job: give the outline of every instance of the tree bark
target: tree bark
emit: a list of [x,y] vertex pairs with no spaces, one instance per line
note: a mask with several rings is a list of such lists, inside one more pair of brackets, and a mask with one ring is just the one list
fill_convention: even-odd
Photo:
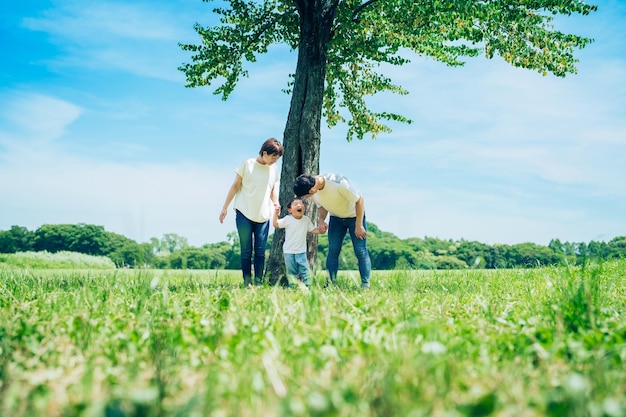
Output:
[[[287,214],[287,204],[293,196],[293,184],[296,177],[301,174],[318,175],[319,165],[321,136],[320,129],[325,82],[327,51],[338,0],[296,0],[296,4],[300,18],[300,39],[297,64],[289,113],[284,133],[283,144],[285,152],[283,156],[279,197],[281,208],[281,217]],[[266,270],[271,285],[286,284],[286,278],[282,247],[284,240],[284,229],[277,229],[274,235]],[[312,235],[307,241],[307,252],[310,265],[314,265],[317,254],[317,235]],[[317,224],[317,210],[314,204],[307,204],[306,214]]]

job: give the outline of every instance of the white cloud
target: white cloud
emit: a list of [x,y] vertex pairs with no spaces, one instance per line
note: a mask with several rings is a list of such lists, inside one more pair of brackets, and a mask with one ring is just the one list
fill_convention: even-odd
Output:
[[[6,215],[0,210],[0,216],[3,220],[0,229],[4,230],[14,224],[35,229],[45,223],[83,223],[104,225],[107,230],[119,233],[139,241],[148,241],[150,237],[161,237],[166,233],[177,233],[189,239],[190,243],[197,245],[225,240],[226,234],[234,229],[234,224],[219,224],[217,218],[232,174],[214,170],[203,166],[171,163],[167,164],[144,164],[134,165],[91,160],[64,153],[51,147],[42,155],[12,155],[11,163],[0,165],[0,193],[8,203]],[[16,223],[14,216],[15,211],[27,213],[30,220],[24,223]]]
[[198,40],[193,28],[195,16],[194,11],[209,10],[209,6],[200,2],[186,6],[186,13],[176,10],[177,4],[145,2],[128,3],[109,1],[92,2],[87,5],[83,1],[66,0],[56,2],[55,7],[46,10],[37,17],[25,17],[21,23],[28,30],[46,32],[53,43],[59,46],[61,53],[53,58],[45,61],[46,65],[58,72],[62,72],[67,68],[79,68],[97,71],[123,71],[143,77],[149,77],[182,83],[185,77],[176,68],[181,64],[184,55],[177,43]]
[[[147,241],[151,237],[160,237],[166,233],[179,233],[196,245],[223,240],[235,226],[228,224],[220,225],[217,220],[225,194],[234,174],[192,164],[180,163],[157,163],[126,164],[80,157],[65,150],[58,142],[63,137],[66,127],[79,117],[80,111],[77,106],[59,99],[38,95],[18,95],[6,116],[16,124],[15,130],[0,132],[4,149],[0,148],[0,191],[3,202],[0,212],[0,231],[15,224],[34,229],[45,223],[83,223],[105,225],[107,230],[119,233],[139,241]],[[216,198],[214,187],[219,187],[220,198]]]
[[15,128],[23,137],[20,141],[28,140],[31,141],[44,141],[53,140],[61,136],[65,131],[67,126],[73,122],[80,116],[82,109],[78,106],[60,99],[36,93],[18,93],[2,111],[2,117],[15,126]]
[[31,30],[43,31],[48,33],[64,43],[68,42],[79,45],[92,44],[106,44],[122,39],[145,40],[170,40],[177,41],[184,36],[184,32],[174,25],[175,19],[166,10],[162,10],[149,3],[144,4],[107,1],[92,2],[87,5],[82,1],[57,1],[54,8],[46,10],[40,17],[27,17],[23,19],[23,26]]

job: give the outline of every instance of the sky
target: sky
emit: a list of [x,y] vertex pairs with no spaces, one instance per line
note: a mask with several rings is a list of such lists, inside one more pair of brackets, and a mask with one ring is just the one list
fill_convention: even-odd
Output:
[[[180,49],[179,43],[200,43],[193,24],[209,26],[216,22],[211,3],[194,0],[27,0],[2,2],[0,14],[0,231],[15,225],[34,231],[43,224],[94,224],[142,243],[174,232],[195,246],[223,241],[236,229],[232,210],[222,225],[217,218],[240,161],[256,156],[263,141],[271,136],[282,140],[290,97],[282,92],[295,69],[296,54],[279,45],[247,67],[251,76],[241,80],[228,102],[213,94],[212,87],[186,88],[184,74],[176,68],[191,61],[191,54]],[[556,29],[593,38],[595,42],[576,52],[578,73],[563,78],[515,68],[498,59],[470,58],[463,68],[450,68],[429,58],[411,56],[411,64],[381,70],[409,92],[407,96],[383,95],[368,99],[373,108],[399,113],[413,120],[411,125],[392,123],[393,133],[347,142],[345,126],[322,130],[320,173],[333,172],[347,176],[364,196],[367,221],[401,238],[435,238],[509,244],[530,242],[546,246],[552,239],[570,242],[608,241],[626,232],[626,1],[598,0],[599,11],[587,16],[558,17]]]

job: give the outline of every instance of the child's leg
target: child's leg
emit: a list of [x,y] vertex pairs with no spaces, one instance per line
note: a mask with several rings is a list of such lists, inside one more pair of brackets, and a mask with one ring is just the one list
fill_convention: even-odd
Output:
[[297,277],[299,268],[296,259],[296,254],[283,254],[284,256],[286,271],[288,281],[290,287],[297,286]]
[[308,262],[307,258],[306,253],[302,253],[295,255],[298,271],[303,283],[307,286],[309,286],[308,270],[309,270],[308,266]]

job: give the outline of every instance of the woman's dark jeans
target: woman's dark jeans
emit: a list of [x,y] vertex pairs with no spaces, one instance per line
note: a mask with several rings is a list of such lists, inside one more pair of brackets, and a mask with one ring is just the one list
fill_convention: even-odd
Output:
[[[326,263],[326,267],[329,273],[331,282],[335,284],[339,266],[339,257],[343,242],[346,232],[349,232],[351,239],[355,255],[358,261],[358,265],[360,274],[362,287],[369,287],[370,283],[371,266],[371,262],[366,243],[366,239],[359,239],[355,234],[356,218],[342,218],[330,216],[328,232],[328,239],[329,245]],[[363,222],[364,228],[366,223],[364,217]]]
[[236,210],[236,224],[240,242],[241,258],[241,268],[243,275],[244,285],[248,285],[252,284],[252,277],[251,273],[254,248],[254,285],[262,285],[265,262],[265,254],[269,231],[269,220],[263,223],[254,222],[245,217],[242,213]]

